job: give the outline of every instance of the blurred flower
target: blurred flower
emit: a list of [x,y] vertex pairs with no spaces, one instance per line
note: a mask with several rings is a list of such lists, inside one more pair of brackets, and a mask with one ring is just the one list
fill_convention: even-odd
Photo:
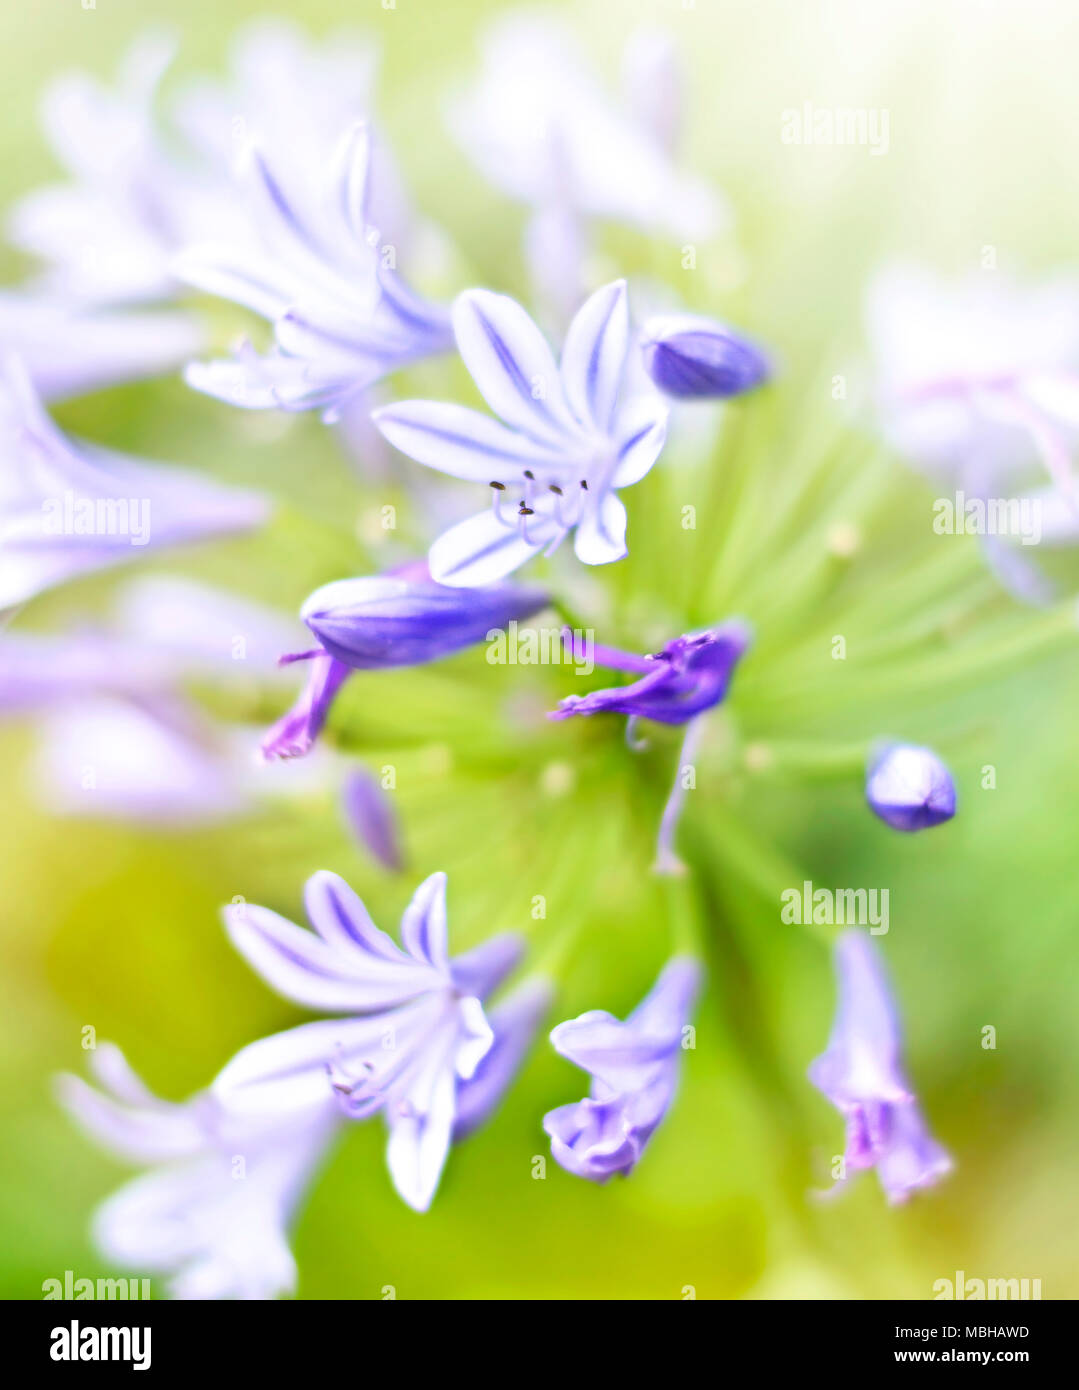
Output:
[[342,800],[346,821],[358,842],[365,846],[383,866],[397,872],[403,865],[399,828],[390,797],[375,777],[364,768],[356,768],[346,779]]
[[[17,245],[48,263],[47,287],[65,300],[104,303],[159,299],[173,296],[179,288],[170,263],[187,245],[211,241],[256,251],[258,232],[234,190],[231,169],[238,145],[253,138],[276,151],[278,176],[295,199],[315,198],[318,189],[311,171],[322,169],[343,129],[371,114],[377,53],[373,46],[353,34],[335,34],[316,47],[293,25],[273,19],[242,27],[233,47],[230,80],[189,82],[161,119],[157,89],[175,53],[175,39],[160,30],[143,33],[124,54],[116,86],[108,87],[83,72],[59,77],[47,90],[41,109],[46,136],[71,178],[69,183],[33,191],[17,203],[8,228]],[[407,223],[407,208],[389,154],[379,145],[374,178],[378,225],[399,244]]]
[[589,1098],[547,1112],[542,1125],[551,1139],[552,1156],[569,1172],[602,1183],[615,1173],[628,1175],[639,1160],[648,1141],[673,1101],[685,1027],[699,986],[700,968],[690,958],[680,957],[668,962],[650,993],[624,1023],[605,1011],[591,1011],[558,1026],[551,1032],[551,1041],[560,1054],[593,1075]]
[[930,749],[895,742],[884,747],[874,757],[867,772],[866,797],[871,810],[891,827],[904,832],[912,832],[935,826],[952,818],[956,811],[956,789],[949,770]]
[[194,317],[178,313],[119,313],[73,308],[59,301],[24,292],[0,291],[0,351],[18,355],[42,398],[51,400],[73,396],[175,369],[202,346],[203,333]]
[[315,650],[284,658],[286,662],[311,661],[310,676],[298,702],[270,731],[262,744],[266,758],[297,757],[309,751],[322,728],[337,692],[353,670],[371,670],[416,665],[438,660],[484,640],[489,632],[505,627],[510,620],[527,618],[548,605],[548,596],[540,590],[505,584],[470,590],[455,589],[432,582],[425,562],[417,562],[387,574],[336,581],[316,590],[304,603],[300,615],[321,645]]
[[648,32],[635,35],[627,46],[624,71],[626,100],[622,109],[603,92],[566,26],[547,16],[524,12],[500,18],[486,33],[480,77],[450,103],[449,125],[464,152],[491,182],[536,210],[528,238],[531,265],[546,282],[545,261],[561,265],[578,298],[584,287],[581,264],[585,247],[580,219],[595,217],[627,223],[675,238],[679,245],[707,240],[726,222],[727,210],[720,194],[706,183],[681,173],[673,160],[680,119],[682,76],[670,36]]
[[74,446],[57,429],[46,414],[21,363],[11,357],[0,368],[0,610],[14,606],[53,586],[158,548],[255,527],[265,519],[268,505],[257,495],[223,487],[193,473],[132,459],[89,445]]
[[397,1192],[414,1208],[425,1211],[432,1199],[448,1152],[457,1115],[458,1084],[473,1079],[494,1038],[480,1001],[506,974],[520,954],[518,938],[499,936],[453,962],[448,958],[444,874],[434,874],[419,887],[401,922],[402,950],[372,922],[359,899],[337,875],[320,872],[308,881],[304,899],[316,936],[263,908],[243,903],[225,909],[225,919],[232,942],[271,987],[301,1005],[344,1013],[350,1017],[306,1024],[247,1046],[231,1060],[214,1083],[214,1093],[226,1107],[242,1112],[303,1107],[336,1091],[345,1114],[360,1120],[382,1110],[389,1128],[388,1163]]
[[[867,330],[875,361],[882,428],[894,447],[943,483],[976,500],[1012,496],[1030,486],[1031,464],[1041,463],[1051,487],[1037,497],[1037,505],[1067,511],[1068,525],[1056,529],[1079,539],[1079,511],[1072,462],[1079,424],[1079,282],[1060,281],[1022,289],[996,271],[975,273],[953,284],[916,267],[895,267],[878,275],[866,297]],[[1024,602],[1045,603],[1052,597],[1052,588],[1024,551],[1008,539],[989,534],[980,537],[985,554],[1001,582]]]
[[114,616],[107,626],[50,633],[11,631],[0,632],[0,717],[27,717],[35,720],[38,747],[31,769],[33,795],[56,814],[127,819],[171,827],[218,822],[249,810],[265,794],[305,792],[317,786],[327,769],[314,766],[311,777],[269,777],[253,763],[254,731],[243,726],[227,726],[205,714],[182,690],[187,679],[276,681],[281,676],[274,654],[291,640],[292,624],[257,604],[192,581],[157,575],[133,581],[121,591]]
[[728,327],[715,321],[690,315],[676,315],[647,320],[642,331],[642,347],[646,369],[657,387],[670,396],[688,399],[726,399],[759,386],[771,376],[770,362],[759,349]]
[[276,347],[264,358],[244,344],[235,360],[190,365],[185,377],[194,388],[244,408],[320,409],[329,420],[381,377],[416,359],[449,350],[453,346],[448,314],[410,291],[396,272],[396,248],[381,242],[379,230],[371,224],[369,202],[371,139],[367,126],[357,123],[343,138],[331,169],[324,202],[307,204],[292,197],[276,172],[276,152],[249,145],[241,169],[254,223],[264,241],[262,250],[222,243],[191,246],[175,262],[178,275],[201,289],[245,305],[273,323]]
[[171,1276],[169,1291],[180,1299],[266,1299],[295,1290],[296,1270],[286,1234],[291,1217],[340,1122],[336,1108],[328,1098],[293,1112],[239,1117],[228,1114],[208,1092],[178,1104],[157,1099],[131,1070],[119,1049],[106,1043],[90,1054],[90,1062],[102,1091],[69,1074],[58,1078],[58,1094],[66,1110],[92,1137],[123,1159],[152,1166],[151,1172],[128,1183],[102,1205],[94,1221],[95,1242],[107,1258],[125,1266]]
[[630,344],[626,282],[616,281],[590,296],[570,324],[559,368],[544,337],[525,311],[511,298],[484,290],[467,291],[454,302],[453,321],[459,351],[482,395],[504,424],[469,408],[447,403],[408,400],[378,409],[373,417],[389,441],[412,458],[455,477],[489,484],[493,507],[450,528],[432,546],[429,557],[432,576],[441,583],[457,586],[482,585],[502,578],[541,551],[549,555],[574,531],[576,556],[587,564],[605,564],[626,556],[626,512],[615,491],[640,481],[656,461],[666,437],[667,410],[655,392],[623,392],[623,375]]
[[951,1159],[930,1135],[902,1067],[900,1030],[896,1010],[878,949],[867,934],[850,930],[839,937],[835,949],[835,964],[839,988],[839,1005],[828,1048],[810,1067],[809,1080],[845,1115],[847,1126],[845,1167],[857,1170],[876,1166],[879,1180],[890,1202],[903,1202],[915,1189],[933,1184],[951,1169]]
[[[751,635],[747,625],[736,619],[715,628],[675,638],[657,654],[642,656],[594,644],[587,653],[596,664],[638,675],[638,679],[628,685],[600,690],[581,696],[567,696],[549,716],[552,720],[604,712],[627,715],[627,741],[636,748],[641,746],[634,737],[638,719],[645,718],[672,725],[688,724],[680,754],[675,780],[662,817],[657,842],[656,872],[677,874],[684,868],[674,851],[674,838],[686,790],[686,771],[691,768],[702,727],[699,717],[724,699],[737,664],[749,646]],[[571,630],[564,629],[563,639],[576,660],[586,654]]]

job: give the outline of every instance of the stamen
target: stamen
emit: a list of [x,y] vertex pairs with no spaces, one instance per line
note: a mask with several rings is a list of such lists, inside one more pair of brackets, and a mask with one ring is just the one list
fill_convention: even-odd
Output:
[[506,490],[506,485],[500,481],[492,480],[489,485],[492,490],[492,509],[495,519],[502,525],[509,528],[514,524],[504,516],[501,509],[502,495]]

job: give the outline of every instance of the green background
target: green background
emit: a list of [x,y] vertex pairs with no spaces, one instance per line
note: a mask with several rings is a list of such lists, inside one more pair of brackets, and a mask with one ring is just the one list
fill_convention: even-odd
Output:
[[[329,795],[283,806],[221,830],[168,835],[42,815],[28,786],[31,729],[0,727],[4,830],[0,843],[0,1105],[0,1290],[36,1298],[45,1278],[108,1274],[86,1235],[91,1211],[127,1172],[78,1135],[50,1098],[51,1074],[82,1068],[81,1028],[117,1042],[158,1092],[177,1099],[202,1085],[246,1041],[306,1017],[265,989],[226,944],[217,909],[238,893],[297,918],[303,879],[318,867],[343,872],[389,929],[420,877],[447,869],[455,948],[513,926],[559,959],[558,1019],[600,1006],[621,1014],[642,996],[671,947],[698,933],[711,971],[677,1103],[632,1180],[594,1188],[549,1163],[545,1180],[532,1177],[543,1111],[581,1095],[583,1077],[541,1042],[493,1123],[452,1155],[434,1209],[421,1217],[399,1202],[384,1171],[380,1122],[350,1127],[300,1212],[294,1239],[302,1297],[534,1297],[855,1297],[927,1298],[939,1277],[1040,1277],[1045,1297],[1074,1297],[1079,1074],[1075,953],[1078,646],[1069,609],[1043,617],[1018,608],[987,579],[973,542],[932,535],[930,487],[880,451],[858,402],[868,383],[859,316],[865,277],[893,255],[961,273],[993,245],[1002,273],[1035,274],[1073,266],[1077,241],[1074,78],[1079,15],[1071,5],[743,3],[603,3],[570,6],[565,13],[607,76],[637,20],[668,25],[691,69],[686,161],[728,192],[737,238],[699,249],[697,271],[682,271],[678,248],[608,227],[595,273],[651,273],[698,310],[724,314],[776,349],[784,368],[775,387],[729,411],[715,449],[682,441],[629,497],[631,557],[570,595],[602,638],[645,649],[689,627],[745,612],[759,633],[727,707],[713,718],[681,841],[693,874],[672,884],[649,877],[652,836],[676,752],[664,732],[640,758],[625,751],[618,720],[549,725],[537,715],[569,691],[566,670],[489,667],[477,651],[425,671],[354,679],[331,721],[332,741],[376,767],[394,764],[410,867],[398,877],[373,866],[350,840]],[[282,504],[265,534],[155,561],[293,610],[316,583],[379,567],[370,519],[389,501],[422,533],[395,481],[365,486],[316,419],[270,422],[196,396],[175,379],[102,393],[57,411],[74,433],[271,490]],[[890,1210],[870,1175],[833,1203],[815,1201],[841,1140],[839,1118],[803,1077],[827,1035],[834,998],[828,955],[816,935],[779,922],[778,892],[806,876],[819,885],[889,886],[892,929],[883,942],[903,1004],[911,1074],[957,1171],[933,1193]],[[446,292],[475,281],[527,295],[518,249],[524,214],[477,176],[439,124],[443,92],[475,69],[477,32],[506,5],[399,0],[396,6],[306,2],[280,9],[319,35],[346,22],[367,28],[383,45],[380,113],[418,205],[457,242],[461,268]],[[182,34],[178,71],[222,70],[231,33],[262,5],[51,0],[0,13],[0,192],[6,200],[56,175],[33,112],[46,80],[77,64],[107,76],[140,26],[160,18]],[[878,734],[909,736],[939,748],[956,772],[962,807],[954,824],[912,839],[891,834],[864,810],[858,760]],[[890,152],[784,146],[781,112],[805,103],[889,109]],[[104,606],[123,574],[95,578],[34,603],[20,623],[47,628]],[[459,364],[438,362],[408,374],[401,395],[467,393]],[[220,711],[267,723],[279,698],[241,688],[206,695]],[[830,526],[856,524],[864,544],[849,562],[828,552]],[[551,764],[572,768],[571,791],[552,796]],[[225,340],[240,320],[226,305],[213,310]],[[832,635],[848,638],[847,662],[831,661]],[[698,529],[681,529],[682,506],[698,507]],[[847,402],[832,399],[834,374],[850,381]],[[547,920],[531,920],[533,895],[548,898]],[[981,789],[983,765],[996,767],[996,790]],[[10,282],[27,265],[4,252]]]

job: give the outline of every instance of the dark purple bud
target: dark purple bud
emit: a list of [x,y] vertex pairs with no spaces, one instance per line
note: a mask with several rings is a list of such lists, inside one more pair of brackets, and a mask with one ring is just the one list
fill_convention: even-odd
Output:
[[771,376],[771,365],[766,355],[750,342],[719,322],[687,316],[654,318],[645,325],[642,335],[642,349],[645,367],[657,387],[668,396],[686,399],[727,399],[757,387]]
[[881,749],[871,761],[867,774],[866,797],[871,810],[886,823],[898,831],[913,832],[934,826],[952,818],[956,811],[956,790],[950,771],[930,749],[894,742]]

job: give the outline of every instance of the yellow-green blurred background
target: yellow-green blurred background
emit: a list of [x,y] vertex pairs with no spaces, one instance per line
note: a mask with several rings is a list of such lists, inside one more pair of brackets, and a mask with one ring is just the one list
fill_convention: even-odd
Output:
[[[543,1182],[531,1176],[543,1111],[580,1095],[583,1077],[540,1044],[495,1121],[453,1155],[433,1210],[420,1217],[397,1200],[384,1171],[380,1122],[351,1127],[301,1211],[294,1239],[302,1297],[500,1297],[759,1297],[929,1297],[936,1278],[1040,1277],[1046,1298],[1079,1295],[1073,1237],[1079,1215],[1079,978],[1076,971],[1079,637],[1036,665],[1011,660],[979,688],[935,691],[930,677],[916,700],[880,691],[872,712],[824,698],[810,712],[748,661],[727,720],[759,737],[856,739],[893,731],[942,747],[958,776],[962,813],[951,827],[910,839],[890,834],[864,811],[857,775],[835,782],[734,774],[691,798],[686,845],[707,868],[696,890],[648,878],[649,843],[674,745],[661,739],[638,773],[612,726],[510,728],[504,713],[513,690],[549,705],[562,693],[556,674],[494,671],[467,654],[412,681],[407,673],[353,682],[337,719],[343,743],[374,764],[395,762],[411,868],[399,877],[374,867],[350,841],[329,798],[317,798],[212,832],[158,835],[123,826],[45,818],[30,795],[27,726],[0,727],[4,787],[0,854],[0,1106],[0,1290],[36,1298],[44,1278],[108,1273],[88,1241],[89,1214],[127,1171],[94,1151],[52,1103],[50,1075],[82,1067],[81,1028],[119,1043],[157,1091],[178,1098],[201,1086],[242,1043],[304,1017],[267,991],[227,946],[217,910],[237,893],[297,917],[303,878],[322,866],[345,874],[390,929],[418,879],[437,868],[450,872],[451,940],[464,945],[516,925],[541,948],[547,932],[582,919],[555,1017],[599,1006],[621,1014],[645,992],[670,945],[670,922],[694,891],[712,971],[677,1104],[632,1180],[597,1189],[551,1166]],[[859,298],[872,268],[897,254],[959,273],[993,245],[1002,267],[1019,275],[1074,268],[1079,251],[1076,73],[1079,11],[1072,3],[959,3],[584,0],[561,8],[602,70],[613,77],[624,36],[639,22],[665,24],[680,41],[691,75],[686,162],[727,191],[738,240],[714,249],[687,283],[676,248],[609,231],[601,243],[612,272],[650,270],[701,311],[722,312],[779,352],[783,378],[756,411],[778,475],[799,467],[801,440],[836,428],[827,382],[837,371],[864,385]],[[72,65],[107,76],[141,26],[163,20],[181,34],[179,72],[222,71],[235,27],[264,12],[289,16],[319,35],[346,22],[371,31],[383,46],[379,113],[421,211],[447,228],[477,279],[525,296],[519,244],[524,215],[477,175],[441,127],[443,94],[475,70],[477,34],[506,4],[436,0],[300,0],[277,6],[211,0],[45,0],[0,11],[0,194],[5,202],[57,173],[34,119],[42,85]],[[957,1170],[935,1193],[890,1211],[870,1175],[833,1204],[812,1200],[840,1143],[840,1120],[803,1078],[826,1037],[834,998],[828,956],[737,873],[746,831],[822,883],[890,885],[892,930],[884,942],[906,1015],[911,1073]],[[124,450],[177,461],[274,492],[284,505],[267,533],[160,561],[293,611],[313,585],[378,563],[354,532],[372,503],[326,430],[307,417],[282,430],[198,396],[173,379],[87,397],[57,412],[68,429]],[[927,533],[925,483],[879,452],[852,418],[853,464],[887,472],[888,520],[864,571],[852,565],[845,590],[815,589],[807,622],[826,635],[855,592],[870,633],[874,598],[916,571]],[[630,500],[631,556],[606,582],[628,611],[682,626],[712,619],[679,587],[673,533],[648,531],[660,483]],[[780,140],[781,112],[805,103],[889,109],[890,150],[791,147]],[[43,628],[101,607],[125,576],[107,575],[35,603],[26,622]],[[559,801],[542,792],[544,767],[579,758],[576,795]],[[846,520],[826,479],[812,495],[808,518]],[[248,696],[242,713],[268,721],[280,705]],[[698,573],[716,542],[705,530],[692,540]],[[440,395],[461,379],[441,365],[428,377]],[[529,917],[535,893],[550,897],[547,923]],[[983,764],[997,766],[997,790],[980,790]],[[8,282],[28,264],[4,250]],[[984,1025],[996,1026],[997,1049],[981,1048]]]

